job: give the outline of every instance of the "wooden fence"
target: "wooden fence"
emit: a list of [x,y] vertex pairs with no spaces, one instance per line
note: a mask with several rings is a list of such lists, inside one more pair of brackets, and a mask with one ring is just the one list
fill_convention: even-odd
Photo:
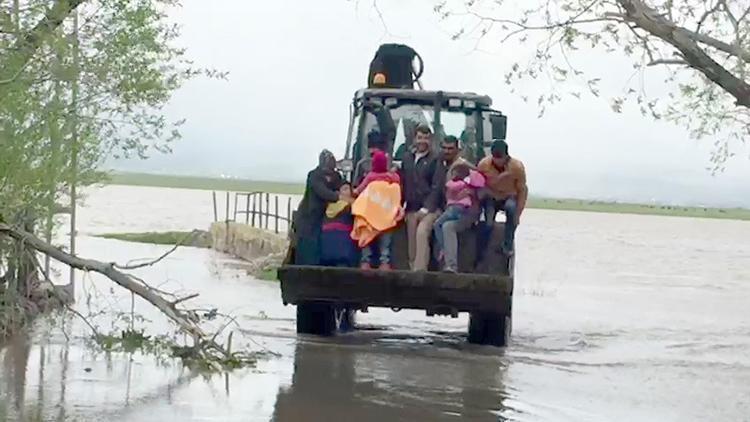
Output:
[[[279,195],[273,195],[267,192],[261,192],[226,192],[226,200],[225,221],[230,221],[244,223],[260,229],[271,230],[278,234],[280,230],[280,222],[285,222],[287,229],[291,224],[293,214],[291,197],[286,198],[285,204],[280,208]],[[213,190],[212,195],[213,203],[214,221],[218,222],[217,194]],[[234,199],[232,218],[230,218],[230,207],[231,203],[230,198],[233,193]]]

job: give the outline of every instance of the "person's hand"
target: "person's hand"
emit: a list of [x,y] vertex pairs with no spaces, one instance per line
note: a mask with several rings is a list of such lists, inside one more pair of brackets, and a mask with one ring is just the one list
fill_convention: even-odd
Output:
[[405,215],[405,208],[403,207],[398,207],[397,212],[396,210],[396,215],[395,217],[396,221],[399,221],[403,219]]
[[465,188],[461,190],[458,195],[459,199],[463,199],[471,196],[471,189],[467,188]]
[[370,111],[371,112],[376,113],[384,107],[382,104],[379,104],[373,101],[368,100],[363,103],[363,107],[366,111]]
[[342,201],[347,202],[345,203],[352,204],[354,201],[354,197],[350,195],[345,195],[341,193],[339,193],[339,200]]

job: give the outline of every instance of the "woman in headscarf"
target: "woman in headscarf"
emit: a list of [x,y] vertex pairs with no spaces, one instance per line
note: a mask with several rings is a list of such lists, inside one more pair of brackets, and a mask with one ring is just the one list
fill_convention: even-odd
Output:
[[296,237],[295,257],[294,262],[298,265],[318,265],[320,261],[320,238],[321,228],[327,205],[339,200],[338,190],[342,183],[342,178],[335,168],[336,163],[334,155],[329,150],[324,150],[320,153],[318,167],[308,173],[304,196],[298,208],[294,226]]

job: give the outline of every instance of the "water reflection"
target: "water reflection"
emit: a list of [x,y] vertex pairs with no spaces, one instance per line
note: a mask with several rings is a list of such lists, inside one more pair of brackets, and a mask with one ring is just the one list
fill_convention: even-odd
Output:
[[25,389],[26,383],[26,371],[28,363],[30,344],[28,334],[24,333],[20,333],[9,340],[3,359],[3,372],[5,373],[6,389],[3,399],[6,403],[12,403],[12,407],[5,410],[11,415],[16,414],[22,420],[24,416]]
[[[53,337],[49,339],[35,339],[28,333],[21,333],[8,339],[0,353],[2,368],[0,372],[0,421],[75,421],[96,415],[95,420],[117,420],[126,416],[140,405],[147,405],[154,402],[170,402],[173,391],[190,382],[198,375],[187,371],[156,371],[157,367],[134,355],[105,354],[103,359],[96,359],[87,348]],[[69,386],[77,393],[69,397],[67,393]],[[151,369],[147,372],[142,371],[144,364]],[[69,376],[71,363],[76,369]],[[126,388],[117,388],[119,383]]]
[[477,354],[468,359],[452,353],[430,354],[430,349],[419,351],[396,348],[391,350],[381,348],[373,350],[370,346],[355,346],[317,342],[299,341],[296,346],[294,357],[294,370],[291,385],[279,388],[272,420],[279,422],[344,420],[369,421],[454,421],[458,420],[487,421],[505,420],[500,414],[504,412],[503,402],[505,398],[503,379],[505,370],[501,357]]

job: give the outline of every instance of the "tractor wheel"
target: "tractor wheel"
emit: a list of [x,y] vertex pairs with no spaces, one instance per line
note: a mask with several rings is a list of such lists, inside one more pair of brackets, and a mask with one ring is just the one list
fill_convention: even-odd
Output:
[[475,312],[470,314],[468,333],[468,341],[474,344],[489,345],[501,347],[507,346],[510,338],[512,321],[510,316],[494,313]]
[[329,336],[335,334],[337,323],[335,310],[332,305],[310,302],[297,304],[297,314],[296,319],[297,333],[306,334],[310,334],[322,336]]

